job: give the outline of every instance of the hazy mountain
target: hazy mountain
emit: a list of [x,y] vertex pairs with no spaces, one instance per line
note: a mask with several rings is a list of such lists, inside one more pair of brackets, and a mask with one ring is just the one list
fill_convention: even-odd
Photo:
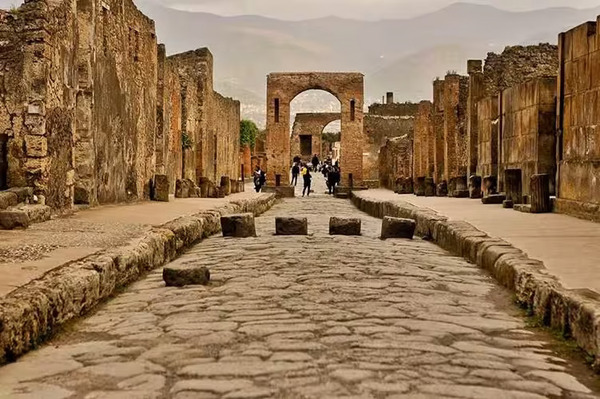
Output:
[[580,10],[565,8],[553,8],[529,12],[508,12],[489,6],[459,3],[432,13],[409,19],[372,22],[331,17],[293,22],[255,16],[223,17],[211,14],[180,11],[163,7],[147,0],[138,4],[144,12],[155,20],[159,39],[166,44],[169,52],[174,53],[208,45],[215,57],[215,79],[217,88],[224,94],[239,98],[246,102],[243,113],[259,120],[264,111],[265,83],[267,73],[281,71],[359,71],[366,74],[368,100],[380,99],[385,90],[395,90],[397,100],[415,100],[431,97],[431,80],[437,76],[443,76],[447,70],[465,71],[467,58],[485,58],[488,51],[501,51],[504,46],[544,41],[555,42],[559,32],[595,18],[600,13],[600,9]]

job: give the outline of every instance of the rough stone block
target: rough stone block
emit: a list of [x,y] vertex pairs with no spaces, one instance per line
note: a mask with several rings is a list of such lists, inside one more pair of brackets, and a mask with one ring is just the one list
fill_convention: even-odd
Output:
[[7,191],[3,191],[1,192],[0,193],[0,209],[4,209],[17,205],[19,201],[17,196],[15,193]]
[[494,175],[489,175],[484,177],[483,182],[484,189],[485,193],[485,195],[489,196],[490,195],[497,194],[497,177]]
[[17,196],[18,203],[27,203],[32,202],[33,194],[33,188],[31,187],[13,187],[15,188],[10,188],[5,191],[13,193]]
[[517,204],[513,206],[513,208],[516,212],[517,211],[524,213],[532,213],[532,206],[527,204]]
[[482,203],[487,205],[492,204],[501,204],[506,200],[506,196],[502,194],[492,194],[482,198]]
[[431,197],[435,196],[436,192],[436,188],[435,183],[433,178],[427,177],[429,178],[425,178],[425,186],[424,195],[427,197]]
[[507,200],[511,200],[514,204],[518,204],[522,203],[523,196],[522,187],[522,169],[506,169],[504,172],[504,184]]
[[250,213],[241,214],[225,216],[221,217],[221,226],[224,237],[236,237],[238,238],[255,237],[256,233],[254,215]]
[[436,195],[439,197],[444,197],[448,196],[448,185],[446,181],[443,181],[437,185]]
[[6,230],[21,229],[25,229],[29,227],[30,223],[29,217],[26,212],[17,210],[5,210],[0,212],[0,229]]
[[280,217],[276,219],[276,235],[308,235],[308,218],[288,218]]
[[547,174],[532,175],[530,181],[531,201],[531,213],[546,213],[552,211],[552,207],[550,195],[550,176]]
[[169,202],[169,185],[168,176],[164,175],[155,175],[153,182],[153,192],[152,199],[155,201],[165,202]]
[[414,194],[417,196],[425,196],[425,177],[419,177],[416,179],[416,183],[414,189]]
[[29,224],[41,223],[50,220],[52,215],[52,210],[49,206],[38,204],[40,205],[26,205],[18,208],[18,210],[26,213],[29,219]]
[[469,197],[472,199],[477,199],[481,198],[483,194],[482,191],[482,180],[481,176],[478,176],[474,175],[469,178]]
[[163,269],[163,279],[168,287],[183,287],[189,285],[207,285],[210,281],[210,271],[205,267],[174,266],[168,266]]
[[357,236],[361,235],[361,227],[362,223],[361,219],[351,218],[343,218],[331,217],[329,225],[329,235],[338,235]]
[[381,239],[396,238],[412,239],[416,228],[416,222],[411,219],[396,218],[387,216],[383,218],[382,226]]
[[456,198],[468,198],[469,196],[469,191],[467,190],[455,190],[454,192],[453,190],[451,197]]
[[398,178],[395,183],[395,192],[398,194],[414,194],[413,179],[411,178]]
[[502,206],[506,209],[511,209],[513,208],[515,204],[514,204],[513,200],[507,199],[508,200],[503,201]]

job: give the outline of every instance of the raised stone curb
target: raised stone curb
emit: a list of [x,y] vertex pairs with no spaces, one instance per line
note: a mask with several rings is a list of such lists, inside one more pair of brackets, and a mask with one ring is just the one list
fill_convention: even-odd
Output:
[[58,327],[75,318],[83,315],[108,298],[118,289],[136,280],[142,275],[150,270],[161,266],[177,257],[183,250],[204,238],[220,232],[220,217],[228,214],[249,212],[258,215],[272,207],[276,200],[275,195],[264,194],[255,198],[235,201],[216,209],[177,219],[149,231],[145,236],[126,246],[112,249],[103,250],[79,260],[62,265],[50,271],[43,276],[12,292],[0,300],[0,363],[8,362],[29,351],[51,335]]
[[441,247],[489,271],[496,280],[505,287],[515,292],[517,301],[529,311],[530,315],[537,317],[547,325],[574,339],[582,349],[595,358],[594,367],[600,367],[600,295],[590,290],[571,290],[564,288],[556,278],[548,274],[543,262],[531,259],[522,251],[504,240],[492,237],[463,221],[451,221],[431,209],[421,208],[402,201],[380,201],[366,197],[360,193],[352,193],[351,199],[356,207],[372,216],[381,218],[388,216],[413,219],[416,223],[416,234],[431,240]]

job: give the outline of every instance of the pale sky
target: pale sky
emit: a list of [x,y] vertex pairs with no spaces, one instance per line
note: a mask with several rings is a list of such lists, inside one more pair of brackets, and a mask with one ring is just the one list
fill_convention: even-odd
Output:
[[[373,20],[391,18],[407,18],[439,9],[456,2],[456,0],[138,0],[142,1],[151,1],[177,9],[205,12],[228,16],[237,15],[259,15],[283,19],[294,20],[323,17],[332,15],[340,17],[355,19],[368,19]],[[498,8],[517,11],[554,7],[591,8],[600,6],[600,0],[464,0],[463,2],[492,5]]]

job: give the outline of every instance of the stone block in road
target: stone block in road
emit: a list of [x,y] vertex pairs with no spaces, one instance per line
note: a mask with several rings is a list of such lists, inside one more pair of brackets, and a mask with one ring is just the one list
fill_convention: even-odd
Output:
[[256,232],[254,215],[250,213],[243,214],[231,215],[221,217],[221,224],[222,232],[224,237],[234,237],[239,238],[256,237]]
[[495,204],[501,204],[506,200],[506,196],[502,194],[492,194],[482,198],[482,203],[486,205]]
[[163,279],[167,287],[183,287],[189,285],[207,285],[210,280],[210,271],[205,267],[178,266],[172,265],[163,269]]
[[383,218],[382,226],[381,239],[396,238],[412,239],[416,228],[416,223],[413,219],[396,218],[387,216]]
[[329,230],[330,235],[340,235],[357,236],[361,235],[361,226],[362,222],[361,219],[349,218],[344,218],[330,217]]
[[30,224],[30,220],[28,215],[25,211],[15,210],[13,211],[7,210],[3,211],[0,211],[0,229],[6,230],[21,229],[27,229]]
[[308,235],[308,222],[307,218],[285,218],[281,217],[276,219],[276,235]]

